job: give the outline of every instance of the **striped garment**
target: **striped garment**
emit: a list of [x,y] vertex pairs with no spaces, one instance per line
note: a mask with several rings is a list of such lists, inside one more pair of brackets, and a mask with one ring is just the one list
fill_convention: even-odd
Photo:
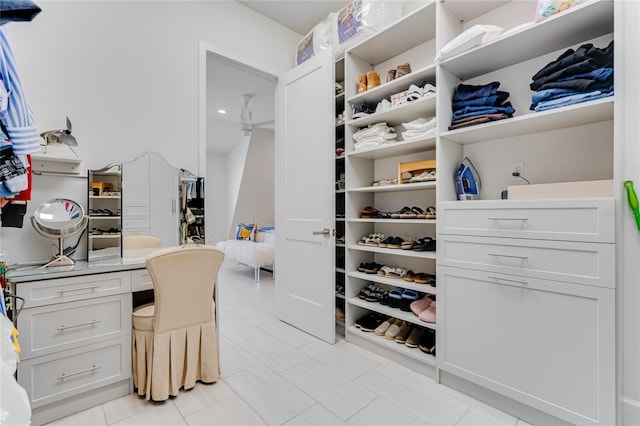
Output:
[[35,125],[32,112],[25,100],[23,88],[17,71],[15,61],[11,47],[7,39],[4,29],[0,28],[0,84],[2,84],[8,95],[8,101],[6,109],[0,110],[0,118],[4,123],[8,131],[13,147],[14,154],[32,154],[40,152],[40,142]]

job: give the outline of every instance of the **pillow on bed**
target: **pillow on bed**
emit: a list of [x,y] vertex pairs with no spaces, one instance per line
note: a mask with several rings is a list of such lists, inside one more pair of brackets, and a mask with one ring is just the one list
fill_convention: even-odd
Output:
[[236,240],[254,240],[254,235],[256,224],[246,224],[240,223],[237,228],[236,235]]

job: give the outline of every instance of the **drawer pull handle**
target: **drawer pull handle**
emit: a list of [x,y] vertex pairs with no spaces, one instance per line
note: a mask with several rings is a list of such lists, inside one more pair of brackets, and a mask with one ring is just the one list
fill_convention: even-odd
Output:
[[98,320],[94,320],[87,322],[78,324],[70,325],[67,326],[63,325],[56,329],[59,331],[63,331],[67,329],[75,328],[85,326],[98,324],[102,321]]
[[488,276],[489,279],[492,279],[498,281],[503,281],[515,283],[525,285],[529,284],[528,283],[528,282],[524,280],[516,280],[498,277],[496,276]]
[[499,257],[503,257],[519,259],[526,260],[528,259],[528,256],[521,256],[511,255],[492,253],[488,253],[489,256]]
[[528,218],[522,218],[502,217],[489,217],[488,220],[495,221],[510,221],[508,220],[515,221],[528,221]]
[[101,368],[102,367],[94,365],[91,367],[86,369],[71,373],[64,373],[57,377],[57,380],[63,380],[70,377],[82,374],[91,372],[97,370]]
[[88,290],[92,290],[101,287],[98,285],[93,285],[95,286],[90,286],[86,287],[69,289],[63,289],[56,292],[61,295],[67,292],[76,291]]

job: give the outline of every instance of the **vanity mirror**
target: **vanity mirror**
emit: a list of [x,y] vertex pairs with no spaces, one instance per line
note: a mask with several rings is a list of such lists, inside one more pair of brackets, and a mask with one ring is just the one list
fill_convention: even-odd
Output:
[[64,254],[64,239],[82,232],[87,225],[88,217],[84,215],[84,210],[81,205],[71,200],[58,198],[43,202],[35,211],[31,219],[32,225],[37,233],[45,237],[58,240],[58,252],[50,262],[44,265],[44,267],[55,266],[66,266],[73,265],[74,261]]

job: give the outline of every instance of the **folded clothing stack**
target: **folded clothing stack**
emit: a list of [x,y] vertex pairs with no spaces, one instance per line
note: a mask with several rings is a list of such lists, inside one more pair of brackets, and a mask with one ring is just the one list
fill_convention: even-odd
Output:
[[435,117],[423,118],[425,117],[421,117],[407,123],[401,123],[406,130],[407,131],[402,132],[402,136],[404,140],[409,140],[423,138],[435,134],[436,125],[436,121]]
[[397,135],[394,128],[388,126],[386,122],[379,122],[368,126],[359,130],[353,134],[354,146],[354,150],[359,150],[376,147],[380,145],[395,142]]
[[485,85],[473,85],[459,84],[455,91],[452,100],[452,108],[453,112],[451,125],[449,126],[449,130],[487,122],[499,120],[511,117],[515,111],[510,102],[505,102],[509,96],[508,92],[498,90],[500,82],[493,82]]
[[532,77],[531,89],[536,91],[532,96],[532,102],[530,109],[538,112],[593,100],[614,95],[613,74],[613,40],[606,48],[596,48],[592,43],[583,44],[577,50],[569,49],[562,54],[554,61],[546,65]]

